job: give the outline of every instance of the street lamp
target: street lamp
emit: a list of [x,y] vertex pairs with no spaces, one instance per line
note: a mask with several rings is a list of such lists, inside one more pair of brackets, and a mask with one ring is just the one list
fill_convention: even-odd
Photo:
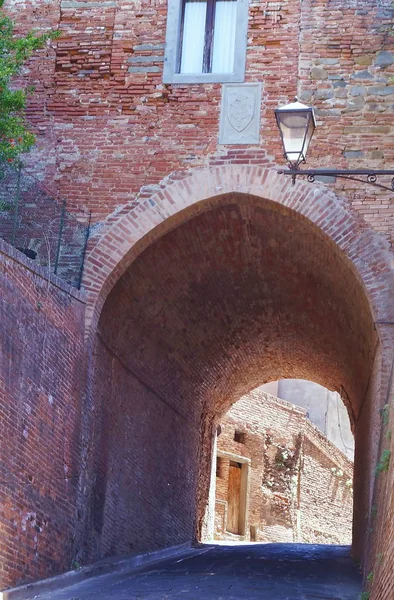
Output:
[[298,169],[301,162],[305,162],[307,150],[316,126],[315,118],[313,108],[307,106],[297,101],[278,108],[275,111],[275,116],[280,133],[284,150],[284,156],[289,164],[294,169]]
[[[358,181],[362,183],[367,183],[386,190],[394,191],[394,170],[357,169],[353,170],[323,169],[300,169],[300,164],[306,162],[306,154],[314,132],[316,124],[313,108],[296,101],[275,109],[275,115],[281,138],[285,158],[290,168],[278,171],[279,174],[290,175],[294,184],[297,176],[306,176],[309,182],[314,182],[317,176],[327,176],[336,177]],[[392,175],[391,187],[376,182],[379,175]],[[361,180],[360,177],[367,177]]]

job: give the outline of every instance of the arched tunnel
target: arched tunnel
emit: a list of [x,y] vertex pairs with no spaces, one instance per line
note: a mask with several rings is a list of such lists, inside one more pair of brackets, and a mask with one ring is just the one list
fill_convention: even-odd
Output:
[[[91,559],[132,550],[144,550],[182,543],[198,535],[206,506],[209,484],[211,444],[215,423],[229,406],[250,390],[266,382],[286,378],[310,379],[342,394],[355,433],[361,409],[369,400],[369,388],[378,338],[367,296],[354,266],[333,241],[306,217],[277,203],[245,194],[229,194],[221,204],[185,221],[149,245],[124,272],[106,299],[95,336],[91,394],[95,405],[94,445],[96,450],[91,467],[91,491],[86,553]],[[362,536],[362,475],[365,457],[356,435],[356,477],[361,477],[355,492],[356,535]]]

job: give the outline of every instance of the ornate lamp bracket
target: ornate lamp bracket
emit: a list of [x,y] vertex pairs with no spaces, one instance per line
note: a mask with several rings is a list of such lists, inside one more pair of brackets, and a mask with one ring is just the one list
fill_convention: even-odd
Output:
[[[277,173],[292,176],[293,185],[297,177],[306,177],[309,182],[314,182],[317,177],[334,177],[356,181],[386,190],[390,191],[394,191],[394,170],[383,170],[363,169],[349,170],[327,169],[281,169]],[[391,176],[391,184],[390,186],[378,183],[377,179],[381,176]]]

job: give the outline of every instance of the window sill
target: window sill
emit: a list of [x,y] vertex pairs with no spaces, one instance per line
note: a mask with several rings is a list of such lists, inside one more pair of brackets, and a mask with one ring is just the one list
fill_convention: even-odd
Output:
[[243,73],[206,73],[202,74],[164,74],[163,79],[163,83],[168,84],[193,84],[216,83],[243,83],[245,78]]

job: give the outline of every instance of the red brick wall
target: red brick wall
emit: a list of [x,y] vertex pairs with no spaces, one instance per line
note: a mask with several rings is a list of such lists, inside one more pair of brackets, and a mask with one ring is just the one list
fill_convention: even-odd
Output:
[[[217,443],[218,453],[225,452],[251,459],[250,472],[248,518],[245,539],[266,542],[293,542],[351,544],[353,495],[352,491],[353,465],[343,454],[316,429],[306,417],[306,411],[260,391],[256,390],[237,401],[220,422],[221,430]],[[221,539],[235,539],[226,532],[223,517],[223,508],[227,503],[228,469],[229,460],[238,460],[223,454],[224,472],[216,480],[216,538]],[[234,430],[246,433],[244,444],[234,441]]]
[[55,278],[48,280],[43,270],[35,267],[17,251],[0,242],[0,417],[1,426],[0,447],[0,560],[1,564],[0,589],[23,582],[58,573],[70,567],[77,521],[75,512],[77,487],[80,474],[79,435],[81,396],[83,389],[83,324],[85,304],[80,294]]
[[[148,245],[129,266],[108,295],[99,324],[100,335],[113,353],[146,385],[171,406],[185,414],[194,410],[193,423],[201,422],[201,428],[208,431],[210,424],[249,388],[282,376],[315,379],[348,394],[347,400],[356,421],[369,380],[359,378],[371,371],[376,340],[368,305],[349,264],[324,235],[300,215],[277,203],[258,201],[245,194],[232,194],[230,205],[217,206],[190,219],[153,242],[149,235],[141,240]],[[197,508],[198,522],[205,507],[208,477],[209,433],[201,442],[198,458],[201,462]],[[356,503],[368,502],[368,488],[363,478]],[[364,533],[364,519],[359,516],[358,527],[361,538]],[[96,385],[100,386],[105,379],[100,373]],[[368,470],[361,460],[361,469],[368,475]],[[192,465],[191,457],[184,457],[188,466]],[[149,220],[147,209],[141,218]],[[107,403],[112,394],[106,390]],[[92,403],[98,394],[92,393]],[[164,444],[161,451],[167,456]]]
[[[163,86],[159,62],[157,72],[128,73],[129,58],[163,51],[141,49],[141,45],[157,46],[164,43],[166,2],[88,2],[7,0],[6,6],[24,29],[39,22],[43,27],[61,25],[63,33],[56,50],[43,50],[32,61],[27,77],[37,88],[27,114],[38,132],[38,146],[28,159],[37,174],[78,208],[91,207],[96,223],[116,211],[128,215],[137,204],[140,208],[133,232],[120,228],[101,254],[90,262],[86,283],[97,293],[102,291],[93,278],[105,272],[106,294],[131,262],[129,250],[142,236],[144,214],[154,192],[170,193],[157,185],[165,178],[170,188],[180,176],[210,165],[261,165],[273,168],[283,163],[272,111],[278,104],[292,99],[295,92],[318,109],[319,127],[308,164],[320,165],[392,167],[392,90],[389,82],[394,66],[381,64],[380,49],[392,49],[394,40],[383,32],[391,20],[390,8],[357,2],[282,2],[278,11],[264,3],[250,5],[246,80],[263,82],[261,143],[254,147],[224,147],[217,144],[221,85]],[[387,358],[376,370],[378,380],[372,394],[368,382],[374,335],[365,304],[373,304],[376,318],[393,320],[384,296],[390,285],[384,277],[388,267],[380,261],[382,246],[368,235],[360,222],[349,224],[346,214],[336,218],[343,206],[340,201],[323,203],[327,195],[311,187],[309,193],[296,186],[299,196],[286,192],[289,203],[316,223],[335,240],[310,274],[315,293],[304,298],[303,307],[309,306],[309,322],[318,299],[322,313],[312,319],[321,335],[305,335],[306,345],[297,355],[299,369],[311,368],[322,377],[358,390],[350,402],[359,409],[357,486],[359,535],[363,536],[364,513],[370,504],[377,439],[376,421],[380,399],[387,384]],[[157,387],[176,371],[180,381],[192,381],[197,370],[199,384],[184,385],[182,402],[191,407],[195,399],[208,425],[226,400],[246,391],[246,373],[234,372],[233,363],[243,352],[235,335],[226,346],[210,345],[210,340],[185,335],[195,328],[193,294],[201,282],[190,280],[190,294],[178,281],[178,288],[189,301],[190,322],[182,324],[182,313],[157,315],[158,306],[151,302],[142,319],[150,333],[150,322],[160,322],[151,344],[136,336],[134,354],[145,359],[146,382]],[[371,226],[393,241],[393,208],[390,194],[359,185],[336,183],[338,190],[344,188],[344,203],[362,215]],[[250,388],[264,381],[252,380],[252,375],[267,380],[271,377],[308,375],[291,372],[293,355],[282,361],[283,343],[275,345],[282,362],[269,365],[263,378],[258,360],[248,372]],[[96,478],[88,443],[97,424],[89,417],[95,397],[90,387],[82,441],[87,463],[86,476],[91,491]],[[212,284],[210,300],[216,307],[226,288],[231,299],[235,288],[222,272],[224,288]],[[210,388],[205,378],[206,371],[215,380],[218,370],[223,374],[222,389]],[[282,264],[276,269],[286,277],[295,270],[302,273],[302,265]],[[173,262],[160,268],[171,278],[170,265],[177,265],[182,252],[173,245]],[[252,367],[255,322],[248,322],[250,361]],[[277,202],[285,185],[274,180],[269,192]],[[85,555],[97,555],[96,549],[81,549],[87,538],[87,533],[80,536],[79,551]],[[393,344],[378,327],[386,358]],[[163,221],[168,212],[163,196],[158,201],[157,212]],[[362,286],[354,284],[360,273],[370,296],[364,301]],[[250,303],[240,312],[223,313],[235,324],[234,314],[249,315]],[[176,307],[176,276],[173,288],[164,286],[159,295],[164,299],[172,288]],[[92,243],[99,242],[106,227],[95,227]],[[345,253],[360,272],[347,272]],[[337,307],[333,321],[322,317],[331,306]],[[105,553],[111,542],[100,538],[97,543]],[[311,258],[322,245],[305,246]],[[203,320],[213,309],[198,305]],[[189,358],[185,364],[178,360],[182,347]],[[316,358],[323,346],[312,341],[325,340],[321,362]],[[225,249],[225,256],[236,259],[233,247]],[[288,323],[294,325],[294,311],[288,310]],[[110,392],[102,378],[95,384]],[[171,386],[162,397],[172,401]],[[148,288],[139,307],[153,293]],[[172,339],[172,352],[162,353]],[[328,273],[325,287],[318,279]],[[269,179],[261,170],[253,176]],[[360,303],[360,310],[352,311],[353,303]],[[105,485],[97,486],[104,499]],[[235,182],[230,193],[244,183]],[[215,273],[222,257],[216,256]],[[344,289],[349,300],[342,305]],[[266,251],[277,255],[274,245]],[[215,178],[214,169],[208,172],[211,180]],[[211,331],[209,320],[203,333]],[[197,274],[194,261],[190,273]],[[84,497],[79,495],[80,510]]]
[[195,514],[196,470],[195,457],[198,452],[198,427],[192,411],[187,412],[177,401],[169,402],[154,385],[145,383],[140,374],[118,349],[112,350],[105,340],[108,336],[104,317],[101,327],[101,333],[97,338],[94,350],[94,386],[85,408],[85,419],[91,419],[92,428],[90,437],[83,435],[83,444],[90,446],[91,462],[85,475],[85,484],[78,501],[85,526],[77,552],[80,561],[86,563],[107,556],[155,549],[191,541]]
[[[37,93],[29,109],[29,116],[40,134],[35,163],[62,195],[80,206],[92,208],[95,220],[101,220],[117,207],[133,200],[144,186],[157,184],[171,172],[224,163],[265,164],[283,163],[273,112],[278,103],[290,101],[296,93],[316,107],[319,126],[311,152],[310,165],[348,167],[372,166],[376,168],[392,167],[394,155],[390,141],[393,91],[390,84],[394,66],[378,52],[394,50],[393,38],[387,33],[391,22],[391,5],[366,6],[363,0],[344,3],[310,0],[301,4],[293,0],[271,4],[250,2],[246,80],[263,82],[261,143],[253,147],[224,147],[217,144],[221,90],[220,84],[180,85],[162,85],[162,62],[153,62],[155,73],[143,68],[151,67],[151,56],[162,56],[166,23],[166,3],[140,0],[137,5],[121,1],[107,3],[54,1],[49,4],[37,1],[27,5],[19,0],[7,0],[6,4],[11,14],[17,14],[20,26],[36,25],[38,18],[43,27],[60,25],[63,33],[55,51],[43,52],[33,60],[30,77],[36,85]],[[389,194],[357,184],[338,181],[337,187],[372,226],[392,240],[393,210]],[[139,73],[129,73],[130,58],[147,58]]]
[[391,373],[391,385],[386,397],[387,402],[383,411],[378,415],[379,423],[379,448],[377,468],[373,472],[373,492],[370,505],[365,512],[364,518],[369,531],[367,563],[364,573],[364,590],[370,592],[372,600],[389,600],[393,597],[394,589],[393,566],[393,557],[392,550],[394,542],[394,497],[393,493],[394,477],[394,465],[393,461],[394,451],[393,437],[394,387],[394,362]]

